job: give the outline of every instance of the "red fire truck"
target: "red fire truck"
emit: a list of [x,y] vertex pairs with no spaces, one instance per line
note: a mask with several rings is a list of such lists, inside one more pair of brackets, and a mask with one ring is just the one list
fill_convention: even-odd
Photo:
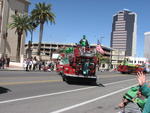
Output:
[[139,71],[144,71],[144,67],[140,65],[129,64],[128,61],[128,59],[124,59],[124,60],[123,64],[119,65],[117,69],[117,70],[123,74],[127,74],[136,73]]
[[83,82],[96,83],[97,78],[96,75],[96,67],[97,59],[95,55],[96,54],[91,51],[91,48],[87,47],[85,48],[78,46],[75,48],[74,49],[72,54],[68,54],[64,56],[67,56],[63,59],[68,60],[68,63],[62,64],[58,64],[57,67],[57,72],[59,72],[62,76],[64,81],[68,82],[66,83],[77,82]]

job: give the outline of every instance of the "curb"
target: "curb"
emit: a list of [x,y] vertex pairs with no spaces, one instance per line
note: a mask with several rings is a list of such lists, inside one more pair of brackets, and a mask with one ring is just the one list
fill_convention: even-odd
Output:
[[0,69],[0,71],[24,71],[26,70],[21,70],[9,69]]
[[[31,70],[32,71],[21,70],[9,69],[0,69],[0,73],[2,71],[18,71],[31,72],[46,72],[51,73],[47,71],[41,71],[43,70],[39,71],[40,70],[35,71]],[[54,72],[56,71],[51,71]]]

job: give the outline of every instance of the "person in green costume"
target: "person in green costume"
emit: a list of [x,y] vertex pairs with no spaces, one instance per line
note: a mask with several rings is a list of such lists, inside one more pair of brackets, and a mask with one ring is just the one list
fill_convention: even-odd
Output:
[[87,40],[85,35],[82,36],[84,37],[80,40],[79,44],[80,44],[82,48],[82,52],[83,54],[86,50],[86,47],[90,46],[89,45],[88,41]]
[[[137,74],[137,78],[139,85],[135,87],[130,88],[127,92],[128,93],[125,93],[123,97],[124,97],[122,101],[119,105],[120,108],[128,108],[125,106],[129,106],[129,108],[132,108],[130,112],[131,113],[150,113],[150,88],[147,83],[146,80],[145,72],[138,72]],[[123,110],[124,111],[120,113],[129,113]],[[146,98],[142,99],[142,96]],[[140,112],[138,108],[138,106],[140,108]],[[133,112],[135,109],[136,107],[136,111],[134,112]]]
[[82,47],[90,46],[89,45],[85,35],[83,35],[83,38],[79,41],[81,42],[79,42]]
[[148,87],[148,84],[146,82],[146,77],[144,73],[142,72],[138,72],[137,74],[137,78],[140,88],[141,93],[142,91],[142,95],[144,95],[147,99],[147,100],[143,109],[142,113],[150,113],[150,87]]
[[122,102],[120,103],[118,107],[121,108],[123,108],[123,111],[120,113],[142,113],[142,111],[147,100],[141,93],[140,88],[139,86],[134,86],[136,87],[131,87],[123,96]]

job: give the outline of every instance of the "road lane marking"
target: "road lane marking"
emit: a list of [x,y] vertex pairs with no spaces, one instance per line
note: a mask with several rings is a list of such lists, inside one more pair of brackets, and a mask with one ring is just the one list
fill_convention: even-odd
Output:
[[4,101],[0,101],[0,104],[8,103],[18,101],[25,100],[38,98],[50,96],[62,94],[73,92],[84,90],[89,89],[96,87],[97,86],[93,86],[91,87],[83,88],[72,90],[65,91],[59,92],[48,94],[46,94],[34,96],[22,98],[9,100]]
[[134,85],[121,89],[108,94],[95,98],[81,103],[77,104],[64,108],[51,112],[49,113],[59,113],[63,112],[76,108],[84,105],[87,104],[91,103],[96,101],[107,97],[121,92],[126,90],[136,85],[135,83]]
[[[114,74],[116,75],[108,75],[110,76],[106,75],[107,76],[103,75],[102,77],[99,78],[107,78],[118,77],[122,77],[131,76],[129,75],[120,75]],[[97,75],[100,76],[102,75]]]
[[[29,78],[31,79],[32,78],[43,78],[43,76],[35,76],[37,77],[33,76],[28,76],[24,77],[23,75],[23,77],[19,76],[15,77],[0,77],[0,80],[7,79],[13,79],[20,78],[18,79],[23,78],[23,79],[26,78],[24,79]],[[123,74],[122,75],[120,74],[106,75],[107,76],[103,75],[102,76],[100,75],[102,74],[98,74],[97,76],[101,76],[100,78],[107,78],[116,77],[120,76],[120,77],[125,76],[129,76],[131,75]],[[44,76],[49,78],[51,76]]]
[[135,78],[131,79],[125,80],[115,82],[104,84],[104,85],[108,86],[106,85],[111,85],[121,83],[127,81],[135,80]]
[[[79,91],[90,89],[97,87],[98,86],[90,86],[92,87],[80,88],[78,89],[65,91],[53,93],[40,95],[28,97],[21,98],[8,100],[4,101],[0,101],[0,104],[10,103],[13,102],[25,100],[34,99],[44,97],[56,95],[68,93]],[[119,83],[133,80],[135,79],[128,79],[130,80],[126,80],[109,83],[103,85],[106,86]]]
[[[55,82],[62,82],[62,80],[39,80],[37,81],[29,81],[15,82],[1,82],[0,85],[6,86],[11,85],[18,85],[29,84],[42,83]],[[101,77],[104,78],[109,78],[107,77]],[[129,80],[131,80],[130,78]],[[100,78],[99,77],[99,79],[100,79]]]
[[55,82],[62,82],[62,80],[40,80],[38,81],[30,81],[16,82],[6,82],[0,83],[0,85],[5,85],[3,86],[12,85],[18,85],[29,84],[42,83]]

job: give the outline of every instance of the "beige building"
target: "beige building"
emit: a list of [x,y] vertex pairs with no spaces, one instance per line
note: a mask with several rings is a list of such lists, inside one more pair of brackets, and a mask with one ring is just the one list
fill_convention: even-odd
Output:
[[113,48],[111,61],[112,67],[112,68],[116,68],[117,66],[123,62],[124,58],[128,57],[125,55],[125,51],[124,50],[114,49]]
[[[74,43],[42,43],[41,46],[41,56],[43,60],[49,60],[53,53],[58,53],[59,50],[64,47],[76,47],[76,44]],[[38,43],[33,43],[31,47],[32,53],[31,55],[32,57],[37,56],[38,47]],[[106,57],[110,57],[111,53],[111,51],[112,49],[108,47],[104,46],[102,46],[102,47],[105,52],[104,56]],[[28,44],[25,44],[25,54],[24,52],[26,59],[28,56],[28,48],[29,48]],[[90,47],[94,49],[93,50],[97,51],[95,49],[97,45],[98,44],[91,44]]]
[[[12,20],[11,16],[17,13],[24,14],[24,13],[28,13],[28,11],[29,1],[27,0],[0,0],[0,56],[5,55],[9,56],[11,60],[12,61],[16,61],[17,42],[17,35],[15,34],[15,30],[8,29],[8,24],[12,22]],[[20,52],[21,59],[23,59],[24,47],[25,39],[25,35],[23,35],[21,45],[21,54]]]

